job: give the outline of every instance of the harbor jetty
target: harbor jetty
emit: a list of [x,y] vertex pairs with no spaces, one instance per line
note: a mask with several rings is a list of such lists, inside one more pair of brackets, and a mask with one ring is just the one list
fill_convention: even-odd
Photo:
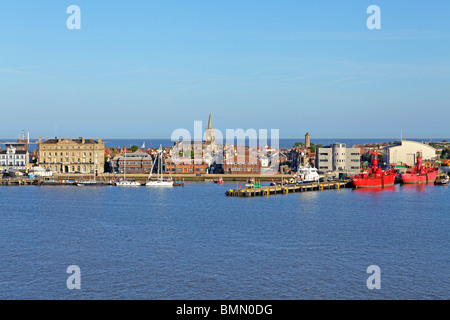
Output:
[[20,178],[6,178],[0,179],[0,186],[20,186],[35,185],[39,185],[41,184],[41,180],[40,179],[36,179],[26,178],[18,177]]
[[230,189],[225,192],[226,196],[237,197],[246,197],[267,196],[281,194],[286,194],[298,192],[316,191],[320,191],[332,189],[337,189],[349,187],[348,182],[334,181],[324,181],[326,182],[321,182],[290,184],[283,185],[265,186],[258,188],[248,187],[250,188],[244,188]]

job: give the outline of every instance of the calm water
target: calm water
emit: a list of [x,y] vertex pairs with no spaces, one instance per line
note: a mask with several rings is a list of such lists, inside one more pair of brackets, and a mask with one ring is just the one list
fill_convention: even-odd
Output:
[[[255,198],[226,198],[223,192],[237,184],[188,183],[184,188],[157,190],[148,188],[90,187],[0,187],[0,299],[450,299],[449,260],[449,188],[433,186],[397,187],[382,191],[357,191],[346,189]],[[381,289],[372,291],[366,288],[367,267],[375,264],[381,268]],[[81,269],[81,290],[67,290],[68,265],[78,265]]]

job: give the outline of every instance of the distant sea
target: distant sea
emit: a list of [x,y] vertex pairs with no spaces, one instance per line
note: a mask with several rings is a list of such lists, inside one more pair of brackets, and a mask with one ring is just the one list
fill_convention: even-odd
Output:
[[[145,141],[145,148],[153,148],[158,147],[161,145],[164,147],[174,146],[174,142],[169,139],[104,139],[105,144],[109,147],[125,146],[129,147],[135,145],[141,147]],[[345,143],[349,147],[358,144],[362,144],[386,142],[394,142],[400,139],[396,138],[343,138],[339,139],[333,138],[325,138],[321,139],[311,139],[311,142],[315,144],[321,144],[325,146],[335,143]],[[294,139],[291,138],[287,139],[279,139],[279,148],[292,148],[296,142],[304,142],[304,138]],[[410,140],[422,142],[438,141],[442,141],[444,139],[419,139],[408,139]],[[272,145],[270,139],[267,144]]]
[[[134,145],[140,147],[145,144],[145,148],[158,148],[160,145],[164,147],[169,147],[174,145],[174,142],[169,139],[151,139],[147,138],[137,139],[112,139],[104,138],[103,141],[105,145],[111,148],[116,147],[130,147]],[[315,144],[321,144],[325,146],[335,143],[344,143],[349,147],[357,144],[361,144],[385,142],[394,142],[398,140],[398,138],[320,138],[318,139],[311,139],[311,142]],[[291,148],[297,142],[304,142],[304,138],[292,139],[294,138],[285,138],[279,140],[279,148]],[[439,141],[445,140],[445,138],[430,139],[428,138],[417,138],[413,139],[407,139],[410,140],[422,142]],[[0,139],[0,147],[2,146],[2,142],[9,141],[16,141],[16,139]],[[36,144],[29,144],[29,150],[32,151],[36,149]],[[267,144],[272,145],[270,139]],[[35,139],[30,139],[31,142],[35,142]],[[450,140],[450,138],[446,139]]]

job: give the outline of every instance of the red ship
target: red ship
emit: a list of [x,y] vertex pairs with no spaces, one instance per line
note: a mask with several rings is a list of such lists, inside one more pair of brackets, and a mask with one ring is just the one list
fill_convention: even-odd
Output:
[[394,185],[397,172],[396,170],[392,170],[382,171],[378,166],[378,155],[373,153],[372,158],[372,165],[369,172],[365,172],[361,173],[357,176],[352,177],[351,181],[355,188],[380,188]]
[[400,175],[400,182],[406,184],[413,184],[430,183],[434,183],[436,179],[438,171],[437,167],[426,168],[422,163],[422,156],[419,152],[416,165],[412,171],[404,173]]

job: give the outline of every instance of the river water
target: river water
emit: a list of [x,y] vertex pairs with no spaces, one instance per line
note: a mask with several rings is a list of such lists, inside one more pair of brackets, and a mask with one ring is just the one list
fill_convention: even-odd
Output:
[[[284,299],[450,299],[449,261],[449,188],[436,186],[398,186],[382,190],[364,190],[340,189],[251,198],[229,198],[224,194],[227,189],[236,187],[235,183],[220,185],[205,182],[167,189],[104,187],[58,187],[42,186],[0,187],[0,299]],[[65,282],[71,274],[65,272],[70,265],[80,266],[81,289],[69,290]],[[380,289],[369,290],[366,284],[368,277],[367,268],[373,264],[380,268]]]

